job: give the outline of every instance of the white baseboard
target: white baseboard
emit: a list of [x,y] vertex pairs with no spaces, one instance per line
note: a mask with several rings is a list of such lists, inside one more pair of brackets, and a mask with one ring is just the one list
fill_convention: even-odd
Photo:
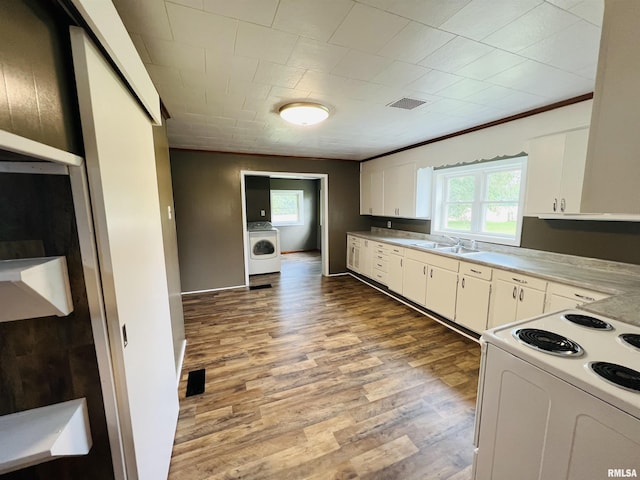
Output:
[[186,346],[187,342],[185,338],[181,344],[179,360],[178,361],[178,367],[176,371],[177,381],[177,387],[178,389],[180,383],[183,364],[186,351]]
[[234,286],[218,288],[201,290],[182,292],[181,293],[182,296],[189,295],[214,292],[227,290],[234,289],[245,288],[248,286],[246,285],[237,285],[239,286]]

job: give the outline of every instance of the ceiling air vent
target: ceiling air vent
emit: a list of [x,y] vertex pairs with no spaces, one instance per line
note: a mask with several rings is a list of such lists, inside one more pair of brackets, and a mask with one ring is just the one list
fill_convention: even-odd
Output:
[[420,106],[426,103],[426,101],[405,97],[398,100],[387,105],[387,106],[392,107],[399,108],[407,110],[411,110]]

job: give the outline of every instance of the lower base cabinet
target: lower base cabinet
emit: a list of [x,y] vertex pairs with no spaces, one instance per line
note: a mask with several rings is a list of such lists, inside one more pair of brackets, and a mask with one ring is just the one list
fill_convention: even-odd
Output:
[[480,333],[487,328],[489,305],[491,290],[491,282],[468,275],[463,275],[459,284],[457,293],[455,322],[475,332]]
[[426,303],[427,308],[449,319],[455,319],[458,273],[438,267],[430,266],[427,280]]
[[409,258],[405,258],[404,262],[403,279],[403,296],[414,302],[424,306],[426,304],[427,272],[428,267],[425,263]]
[[544,312],[545,302],[546,281],[533,277],[508,272],[496,271],[492,304],[492,310],[488,326],[490,328],[515,321],[540,315]]

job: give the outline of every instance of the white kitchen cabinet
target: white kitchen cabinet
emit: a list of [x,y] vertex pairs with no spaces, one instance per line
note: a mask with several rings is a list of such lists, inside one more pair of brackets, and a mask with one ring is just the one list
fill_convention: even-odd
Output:
[[360,269],[360,243],[361,239],[355,236],[347,235],[347,268],[359,273]]
[[421,261],[411,258],[407,255],[405,259],[403,274],[403,296],[412,301],[423,306],[426,304],[427,274],[428,265]]
[[492,307],[489,320],[488,327],[493,327],[542,314],[544,312],[545,302],[546,281],[537,278],[505,271],[497,270],[494,273],[494,283],[492,297]]
[[567,285],[554,283],[548,283],[547,292],[544,312],[555,312],[566,309],[573,309],[584,304],[607,298],[609,294]]
[[416,165],[413,163],[402,165],[389,167],[384,170],[384,180],[383,207],[384,216],[395,217],[413,218],[416,214]]
[[456,302],[455,321],[461,325],[474,331],[480,333],[487,328],[489,305],[492,287],[491,281],[492,273],[492,269],[486,266],[461,262],[460,267],[461,280],[458,284]]
[[388,270],[387,285],[389,289],[398,293],[403,294],[403,277],[404,255],[404,249],[400,247],[391,246],[389,247],[388,262]]
[[379,283],[383,285],[387,285],[388,273],[388,267],[389,257],[387,249],[387,244],[380,242],[372,242],[371,261],[371,278]]
[[360,215],[383,215],[383,199],[384,193],[383,189],[384,183],[384,174],[382,170],[373,170],[366,162],[361,164],[360,177]]
[[359,273],[368,277],[371,277],[372,245],[371,247],[372,241],[365,239],[361,239],[360,245],[359,256]]
[[529,149],[525,211],[525,215],[581,213],[582,191],[586,160],[589,128],[574,130],[536,138],[529,141]]
[[451,320],[455,319],[455,311],[458,277],[459,261],[452,258],[434,254],[430,254],[428,258],[428,271],[426,301],[426,307],[430,310],[443,316]]

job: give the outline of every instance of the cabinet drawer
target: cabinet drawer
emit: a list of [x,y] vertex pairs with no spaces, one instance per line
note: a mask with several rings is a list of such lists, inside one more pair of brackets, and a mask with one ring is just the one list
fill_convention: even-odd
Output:
[[379,270],[386,273],[388,270],[388,262],[385,260],[381,260],[377,258],[373,260],[372,269],[377,270]]
[[435,255],[423,251],[410,248],[405,249],[405,258],[411,259],[423,263],[428,264],[430,259]]
[[428,263],[431,266],[435,266],[447,270],[454,272],[459,272],[459,261],[448,257],[435,254],[431,254]]
[[493,276],[494,274],[494,279],[497,279],[516,284],[529,287],[535,289],[544,291],[546,290],[547,282],[541,279],[518,273],[501,270],[495,270]]
[[387,273],[386,271],[382,271],[376,268],[375,268],[373,269],[372,270],[372,278],[376,281],[382,284],[386,285],[387,283]]
[[472,263],[460,262],[460,273],[465,275],[474,277],[486,280],[491,280],[493,271],[492,268],[482,265],[474,264]]
[[375,251],[374,251],[372,255],[372,260],[374,261],[378,260],[379,261],[388,261],[388,256],[385,252]]
[[609,294],[604,293],[563,284],[549,283],[547,293],[558,295],[564,297],[573,299],[577,302],[589,303],[609,297]]
[[374,250],[380,250],[385,252],[388,250],[389,246],[388,244],[380,242],[372,242],[372,247],[373,245]]
[[405,249],[402,247],[400,247],[391,245],[389,246],[388,247],[388,253],[396,255],[404,256],[405,254]]

